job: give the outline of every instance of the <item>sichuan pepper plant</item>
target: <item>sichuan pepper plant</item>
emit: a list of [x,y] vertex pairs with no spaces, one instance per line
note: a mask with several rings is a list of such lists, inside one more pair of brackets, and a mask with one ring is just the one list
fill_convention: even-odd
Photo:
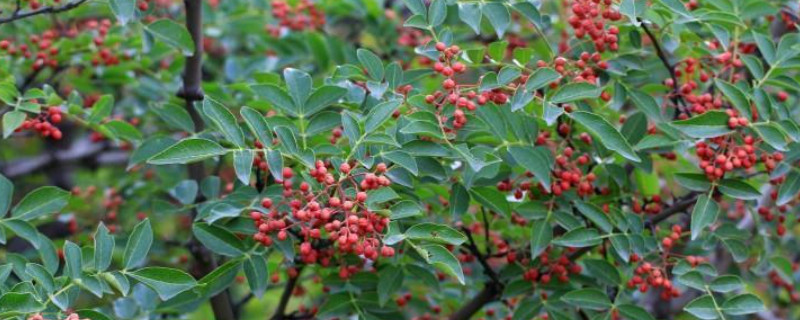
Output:
[[800,187],[800,40],[797,2],[746,0],[480,0],[104,0],[10,0],[0,3],[0,313],[2,319],[396,319],[795,319],[800,317],[798,214]]

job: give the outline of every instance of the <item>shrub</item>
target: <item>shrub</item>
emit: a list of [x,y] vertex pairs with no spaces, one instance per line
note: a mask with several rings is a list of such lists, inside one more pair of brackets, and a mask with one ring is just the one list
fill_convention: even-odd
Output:
[[800,132],[797,103],[800,48],[795,5],[751,0],[565,0],[561,1],[383,0],[208,0],[19,0],[0,3],[0,93],[3,139],[0,154],[0,319],[33,319],[274,319],[705,319],[796,318],[797,207],[800,190]]

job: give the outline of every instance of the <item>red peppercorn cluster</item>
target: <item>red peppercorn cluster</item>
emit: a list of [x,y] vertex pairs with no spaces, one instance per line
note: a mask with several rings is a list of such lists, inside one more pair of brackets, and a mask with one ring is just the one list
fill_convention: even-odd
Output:
[[577,187],[577,192],[579,196],[586,196],[591,195],[595,192],[592,184],[596,178],[595,174],[590,172],[584,175],[580,167],[589,164],[591,160],[588,154],[584,153],[572,159],[576,155],[574,151],[571,147],[566,147],[560,155],[556,156],[555,161],[556,165],[553,171],[554,180],[551,186],[552,193],[558,197],[564,192],[566,192],[574,187]]
[[523,274],[523,279],[532,283],[548,284],[554,277],[560,282],[568,282],[570,274],[576,275],[582,273],[582,267],[578,264],[570,260],[566,254],[562,253],[555,259],[550,259],[550,248],[547,248],[539,257],[540,263],[540,267],[527,269]]
[[[299,251],[301,260],[305,263],[319,263],[324,266],[330,265],[336,254],[348,254],[363,255],[366,259],[375,260],[380,256],[389,257],[395,254],[394,248],[383,245],[381,240],[382,234],[389,222],[388,218],[370,211],[365,204],[368,199],[367,191],[391,186],[391,182],[384,174],[388,168],[382,163],[378,164],[373,172],[362,170],[356,172],[349,163],[341,163],[335,176],[329,162],[317,161],[315,167],[307,173],[321,186],[319,190],[312,190],[311,185],[304,181],[298,184],[294,183],[295,172],[290,168],[283,168],[283,179],[276,179],[276,183],[283,185],[283,196],[277,204],[270,198],[264,198],[260,204],[268,213],[252,210],[251,217],[258,229],[253,239],[269,247],[275,239],[285,242],[292,234],[300,239]],[[343,265],[339,275],[345,278],[358,270]],[[354,190],[355,194],[349,194],[347,190]]]
[[662,246],[665,252],[672,248],[681,237],[682,227],[679,225],[673,225],[670,234],[662,239]]
[[567,21],[574,30],[575,37],[582,40],[587,34],[594,43],[595,49],[599,52],[604,52],[607,48],[612,51],[617,51],[619,47],[618,40],[619,29],[615,26],[606,27],[608,21],[617,21],[621,19],[622,15],[614,6],[613,0],[573,0],[571,3],[571,14]]
[[47,108],[47,110],[42,112],[35,118],[25,120],[20,127],[15,130],[15,132],[19,132],[27,130],[38,132],[42,137],[48,137],[59,141],[63,136],[61,130],[54,125],[60,123],[63,118],[61,109],[55,106]]
[[[475,91],[462,92],[463,87],[469,87],[470,85],[457,84],[454,75],[465,72],[467,67],[462,63],[455,60],[456,56],[460,53],[460,48],[454,45],[449,47],[443,42],[435,43],[435,49],[441,53],[438,61],[434,63],[432,69],[446,78],[442,83],[443,91],[436,91],[434,94],[425,96],[426,103],[435,105],[439,110],[448,104],[454,105],[456,108],[453,113],[452,118],[453,118],[452,125],[454,130],[460,129],[468,122],[463,108],[473,112],[476,108],[476,102],[482,105],[488,102],[490,97],[494,98],[494,94],[488,93],[479,97]],[[496,102],[499,104],[505,103],[508,99],[503,94],[503,98],[497,98]],[[443,116],[443,122],[449,120]]]
[[639,214],[643,213],[656,214],[660,213],[662,208],[662,199],[660,195],[653,195],[650,200],[644,199],[643,204],[638,200],[634,198],[631,204],[631,209],[634,213]]
[[[596,84],[598,79],[596,70],[604,70],[608,68],[608,63],[602,60],[601,55],[596,52],[591,54],[587,52],[582,52],[577,60],[571,60],[562,56],[556,57],[552,63],[548,63],[543,60],[539,60],[536,65],[540,68],[545,67],[552,67],[565,78],[570,78],[575,82],[586,82]],[[555,89],[558,85],[558,80],[550,84],[550,89]]]
[[280,36],[281,28],[284,27],[293,31],[314,30],[322,28],[325,24],[325,17],[323,12],[317,8],[315,4],[310,0],[300,0],[298,4],[293,7],[283,0],[273,0],[271,4],[273,17],[279,21],[278,26],[269,25],[265,28],[272,36],[276,37]]
[[672,298],[679,297],[680,293],[677,288],[675,288],[670,280],[666,276],[666,272],[659,268],[653,266],[648,262],[644,262],[635,269],[635,274],[627,283],[627,287],[630,289],[637,289],[643,293],[647,292],[650,288],[661,288],[660,298],[663,300],[671,300]]
[[[70,313],[64,320],[92,320],[88,318],[80,318],[79,314],[74,313]],[[36,314],[29,317],[28,316],[28,320],[47,320],[40,314]],[[34,1],[36,0],[32,0],[32,2]]]
[[[768,275],[770,280],[775,287],[782,288],[786,290],[790,294],[790,298],[792,302],[800,302],[800,294],[794,289],[796,289],[793,284],[784,280],[779,273],[775,270],[771,270]],[[792,272],[796,272],[800,269],[800,265],[796,263],[792,263]]]
[[762,153],[760,158],[756,156],[756,138],[746,134],[741,140],[742,145],[738,140],[728,136],[723,136],[710,139],[708,142],[702,141],[695,143],[697,157],[701,160],[699,166],[710,180],[714,180],[722,178],[726,172],[738,169],[750,169],[758,163],[763,162],[768,172],[774,169],[778,162],[782,161],[784,157],[782,153],[776,152],[772,154]]

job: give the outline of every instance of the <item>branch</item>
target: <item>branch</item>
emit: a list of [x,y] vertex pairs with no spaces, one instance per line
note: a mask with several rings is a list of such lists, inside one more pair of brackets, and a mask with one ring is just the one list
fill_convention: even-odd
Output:
[[127,163],[128,153],[124,151],[109,150],[109,144],[103,142],[99,143],[92,142],[86,137],[75,142],[67,149],[63,150],[57,150],[52,153],[47,153],[32,157],[19,159],[8,163],[0,167],[0,173],[11,179],[22,176],[45,169],[56,163],[70,163],[81,162],[107,164],[120,164]]
[[78,0],[73,2],[68,3],[62,6],[47,6],[40,8],[36,10],[21,12],[21,6],[19,5],[19,1],[17,1],[17,6],[15,10],[11,16],[4,18],[0,18],[0,24],[10,23],[18,20],[43,14],[54,14],[68,11],[74,9],[87,2],[89,0]]
[[300,278],[300,274],[303,268],[303,264],[298,267],[297,277],[290,277],[286,283],[283,291],[278,305],[275,312],[271,318],[271,320],[284,320],[288,318],[285,312],[289,301]]
[[[676,107],[676,111],[675,116],[677,119],[678,111],[680,111],[679,104],[683,106],[683,101],[679,94],[678,87],[678,81],[675,73],[674,68],[669,62],[658,40],[649,29],[641,18],[637,18],[638,22],[639,22],[641,27],[651,40],[652,43],[656,51],[657,55],[668,72],[673,82],[672,91],[670,98]],[[689,113],[689,111],[684,105],[684,112]]]
[[[490,276],[493,280],[487,282],[482,290],[474,297],[449,317],[450,320],[468,320],[485,305],[497,299],[502,292],[502,282],[496,281]],[[646,224],[652,225],[663,221],[676,214],[684,211],[696,202],[698,193],[693,192],[673,203],[670,207],[666,208],[660,213],[647,220]],[[590,252],[595,247],[583,247],[573,252],[569,255],[569,259],[573,261]],[[473,242],[471,234],[468,229],[461,227],[467,235],[469,241],[467,245],[474,255],[477,249]],[[483,258],[478,251],[476,255],[484,268],[488,267]]]

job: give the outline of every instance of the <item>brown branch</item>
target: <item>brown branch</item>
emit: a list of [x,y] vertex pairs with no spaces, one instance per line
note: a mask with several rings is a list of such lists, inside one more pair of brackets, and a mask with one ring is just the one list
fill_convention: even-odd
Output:
[[21,7],[19,1],[17,2],[17,6],[15,10],[11,16],[4,18],[0,18],[0,24],[8,23],[34,16],[45,14],[54,14],[68,11],[74,9],[87,2],[89,0],[79,0],[72,2],[68,3],[62,6],[47,6],[34,10],[23,12],[21,11]]
[[284,320],[292,317],[287,316],[285,312],[289,301],[300,278],[300,274],[303,269],[303,265],[300,265],[297,269],[297,275],[294,277],[289,277],[289,278],[285,285],[278,305],[275,312],[271,318],[271,320]]
[[[474,297],[449,317],[450,320],[468,320],[485,305],[499,298],[502,291],[503,286],[502,282],[492,280],[485,283],[484,288]],[[663,221],[676,214],[684,211],[696,202],[698,193],[692,192],[681,199],[677,201],[657,215],[647,220],[646,224],[653,225]],[[573,252],[569,255],[569,259],[573,261],[590,252],[595,247],[583,247]],[[469,241],[467,246],[476,248],[472,242],[471,235],[467,229],[462,228],[466,233]],[[479,252],[476,256],[483,265],[482,257]]]
[[659,41],[653,34],[641,18],[637,18],[638,21],[641,27],[651,40],[652,43],[656,51],[657,55],[668,72],[673,82],[672,91],[670,98],[675,106],[676,108],[675,116],[676,120],[680,110],[680,106],[683,105],[683,111],[689,114],[689,110],[685,106],[678,90],[678,82],[676,74],[665,53],[661,46]]

